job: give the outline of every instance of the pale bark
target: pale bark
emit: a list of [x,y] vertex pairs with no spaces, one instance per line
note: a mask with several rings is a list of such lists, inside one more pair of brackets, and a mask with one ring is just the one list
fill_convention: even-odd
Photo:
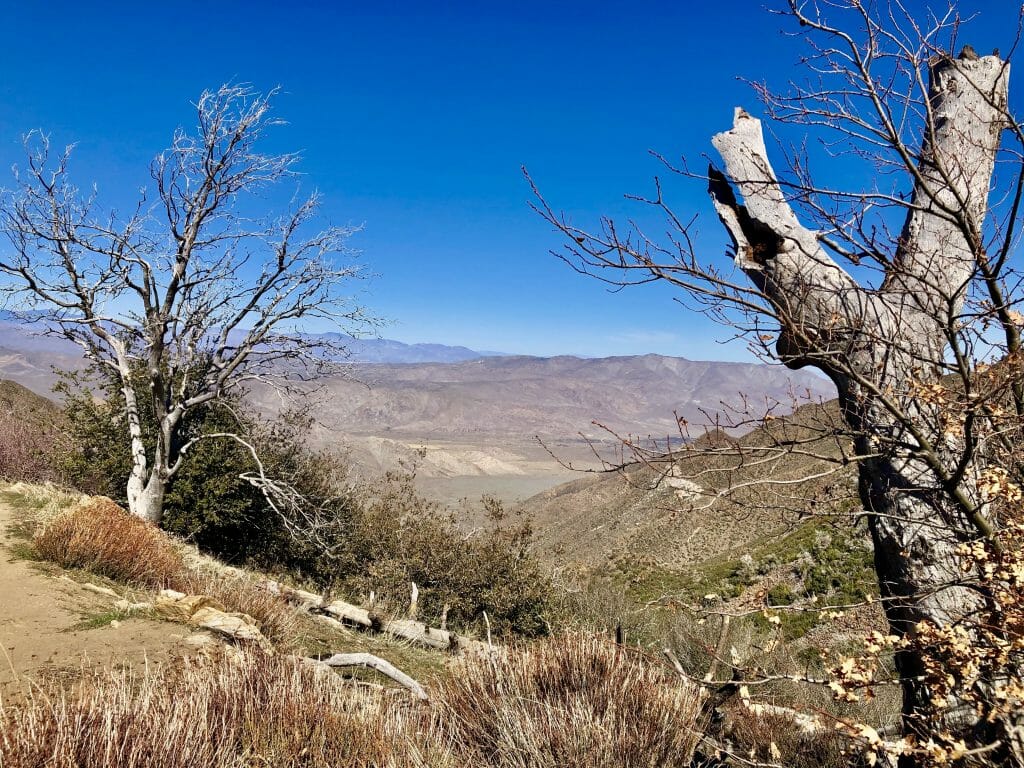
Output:
[[338,653],[320,661],[322,664],[332,667],[365,667],[377,671],[408,689],[420,700],[427,700],[428,696],[424,688],[414,679],[397,668],[386,660],[368,653]]
[[324,611],[340,620],[368,629],[381,627],[382,621],[365,608],[339,600],[337,600],[323,607]]
[[[993,530],[974,483],[983,461],[944,430],[936,409],[915,396],[911,384],[938,382],[953,326],[983,247],[981,233],[1006,104],[1007,66],[995,55],[975,60],[942,60],[932,68],[928,139],[916,172],[915,191],[897,253],[880,291],[865,290],[826,253],[815,234],[800,225],[768,160],[760,122],[738,109],[733,129],[712,139],[725,164],[725,174],[712,170],[709,190],[720,217],[735,242],[736,263],[765,295],[781,325],[778,354],[790,367],[815,366],[830,376],[837,386],[845,420],[855,434],[860,463],[860,490],[874,542],[876,568],[889,622],[896,635],[912,632],[916,621],[927,620],[941,626],[969,619],[984,605],[978,594],[964,586],[956,546]],[[921,727],[917,716],[928,709],[930,692],[918,681],[924,662],[918,651],[903,651],[896,660],[904,685],[904,712],[908,729]],[[951,702],[951,719],[971,716],[964,702]]]
[[[130,512],[159,522],[164,491],[180,467],[179,433],[188,413],[221,399],[244,381],[312,376],[337,367],[345,352],[336,340],[296,332],[311,318],[332,320],[341,330],[367,322],[360,307],[352,305],[349,281],[359,275],[359,267],[338,262],[352,228],[328,226],[311,234],[320,201],[315,194],[284,215],[264,217],[254,209],[241,216],[236,209],[242,198],[293,175],[296,154],[264,154],[259,147],[264,132],[279,122],[270,113],[270,98],[243,86],[227,85],[199,96],[196,132],[176,131],[170,148],[153,160],[150,170],[155,192],[144,193],[127,217],[101,210],[93,196],[82,196],[68,176],[69,149],[53,160],[47,136],[32,133],[26,139],[27,167],[15,170],[16,188],[0,195],[0,229],[12,246],[0,255],[5,306],[27,309],[48,331],[78,344],[97,372],[123,393],[131,468],[126,490]],[[142,418],[152,413],[152,426]]]
[[[321,610],[338,620],[368,630],[378,631],[395,638],[410,642],[423,647],[448,651],[482,651],[487,648],[487,644],[445,629],[431,627],[423,622],[410,619],[398,619],[386,620],[370,610],[341,600],[336,600],[322,606],[309,599],[305,599],[300,602],[303,608],[314,611]],[[281,589],[275,583],[273,589]]]

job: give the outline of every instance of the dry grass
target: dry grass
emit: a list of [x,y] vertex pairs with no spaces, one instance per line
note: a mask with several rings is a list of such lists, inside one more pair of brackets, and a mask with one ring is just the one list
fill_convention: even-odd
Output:
[[239,656],[185,662],[180,666],[140,676],[127,672],[102,672],[83,681],[70,693],[54,687],[37,693],[25,707],[0,709],[0,765],[4,768],[34,768],[38,766],[108,768],[186,768],[325,767],[380,768],[445,767],[458,765],[437,739],[428,739],[430,713],[402,698],[359,691],[330,672],[326,673],[285,657],[251,651]]
[[755,714],[742,705],[737,704],[729,708],[724,726],[738,755],[755,762],[780,764],[793,768],[847,768],[858,764],[846,750],[850,742],[836,731],[826,730],[815,733],[810,733],[798,727],[792,719],[784,716],[762,713]]
[[367,768],[546,767],[591,768],[689,765],[697,738],[697,694],[638,653],[580,634],[542,641],[499,658],[478,657],[464,660],[433,693],[433,705],[424,707],[402,694],[371,690],[345,682],[333,673],[280,654],[268,655],[256,649],[141,672],[107,671],[93,674],[66,691],[54,683],[41,687],[26,704],[0,708],[0,764],[3,768],[56,767],[124,768],[206,766],[210,768],[301,767]]
[[74,505],[81,502],[88,497],[51,484],[36,485],[19,481],[2,487],[0,491],[0,500],[14,509],[19,535],[24,534],[31,538],[44,525]]
[[453,741],[466,751],[467,764],[511,768],[622,768],[689,765],[701,731],[698,725],[700,702],[697,689],[668,674],[664,667],[636,651],[601,638],[580,634],[567,634],[531,644],[502,658],[470,658],[460,663],[442,685],[439,695],[446,727],[451,729]]
[[131,515],[107,497],[93,497],[53,519],[35,536],[34,543],[40,555],[67,568],[81,568],[126,583],[151,587],[165,587],[182,573],[183,559],[172,542],[156,527]]
[[[385,768],[480,766],[487,768],[596,768],[689,765],[699,734],[699,693],[640,652],[579,633],[556,636],[496,655],[460,659],[432,693],[433,707],[424,710],[401,695],[369,693],[281,654],[269,656],[253,648],[235,660],[230,656],[155,670],[97,673],[69,692],[52,685],[22,707],[0,709],[0,768],[44,765],[125,768],[140,766],[351,766]],[[207,594],[232,611],[248,613],[275,644],[287,647],[298,633],[294,609],[242,573],[222,573],[185,564],[174,542],[160,531],[127,514],[108,499],[93,498],[54,518],[35,538],[40,554],[65,566],[85,568],[121,581]]]
[[66,568],[79,568],[128,584],[157,588],[170,588],[189,594],[202,594],[210,596],[230,612],[244,613],[252,617],[265,636],[276,644],[284,644],[294,636],[296,628],[295,608],[268,591],[253,579],[239,572],[224,572],[187,565],[178,545],[159,529],[131,515],[105,496],[92,498],[55,517],[36,534],[34,544],[39,555]]

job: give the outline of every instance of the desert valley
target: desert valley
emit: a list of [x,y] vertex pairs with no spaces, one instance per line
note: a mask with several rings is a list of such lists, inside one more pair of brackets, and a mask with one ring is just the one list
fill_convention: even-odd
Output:
[[0,179],[0,768],[1024,768],[1024,132],[1017,81],[1024,8],[965,0],[780,0],[768,3],[330,3],[89,3],[2,4]]

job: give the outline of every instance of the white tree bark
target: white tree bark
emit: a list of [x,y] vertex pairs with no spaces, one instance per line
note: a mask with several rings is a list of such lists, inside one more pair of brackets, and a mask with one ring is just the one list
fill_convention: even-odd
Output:
[[372,669],[388,677],[409,690],[419,699],[424,701],[429,698],[424,688],[414,679],[395,667],[384,659],[368,653],[339,653],[319,662],[330,667],[364,667]]
[[241,198],[291,176],[297,156],[264,154],[258,144],[265,131],[279,122],[270,114],[270,97],[241,86],[226,85],[199,97],[195,135],[177,130],[170,148],[150,165],[155,192],[144,192],[136,210],[126,217],[99,210],[94,199],[82,196],[68,177],[69,149],[54,161],[47,137],[35,134],[26,141],[27,167],[16,174],[16,189],[0,196],[0,227],[12,246],[0,256],[1,293],[12,300],[11,307],[32,310],[32,319],[81,346],[88,360],[123,393],[131,468],[126,490],[130,511],[148,520],[159,522],[165,489],[182,464],[177,437],[186,416],[249,380],[310,376],[337,366],[345,351],[335,342],[295,331],[309,318],[331,321],[342,330],[367,323],[361,309],[351,303],[349,282],[360,275],[359,266],[340,263],[351,228],[313,229],[319,202],[315,195],[281,216],[261,218],[236,212]]
[[[944,433],[937,409],[915,395],[914,383],[937,383],[948,347],[949,331],[962,309],[966,291],[983,250],[982,228],[1006,104],[1008,67],[996,55],[975,60],[946,59],[933,66],[928,137],[916,170],[914,195],[901,240],[881,290],[865,290],[826,253],[815,234],[800,225],[767,158],[760,122],[738,108],[733,128],[712,139],[726,166],[724,175],[712,169],[709,190],[721,220],[734,240],[737,264],[766,297],[780,322],[779,357],[791,367],[810,365],[820,368],[836,382],[845,418],[859,440],[861,497],[870,519],[878,578],[892,630],[902,636],[923,619],[944,627],[968,618],[983,605],[981,596],[963,585],[957,546],[992,530],[974,483],[982,461],[974,455],[961,473],[956,465],[964,455],[954,436]],[[896,659],[904,684],[904,714],[911,729],[929,705],[930,693],[918,680],[925,668],[918,652],[905,651]],[[951,702],[951,717],[970,717],[964,702]]]

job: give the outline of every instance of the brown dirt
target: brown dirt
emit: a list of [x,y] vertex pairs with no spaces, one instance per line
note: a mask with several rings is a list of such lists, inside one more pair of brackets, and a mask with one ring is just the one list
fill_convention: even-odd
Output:
[[[193,650],[184,641],[187,630],[177,625],[148,618],[132,617],[121,619],[118,626],[82,627],[83,621],[112,611],[114,598],[89,591],[57,567],[20,558],[13,549],[26,543],[16,535],[17,513],[9,504],[0,501],[0,697],[6,701],[16,699],[29,689],[33,681],[57,678],[75,680],[90,666],[163,662]],[[129,595],[128,599],[145,600],[143,595]]]

